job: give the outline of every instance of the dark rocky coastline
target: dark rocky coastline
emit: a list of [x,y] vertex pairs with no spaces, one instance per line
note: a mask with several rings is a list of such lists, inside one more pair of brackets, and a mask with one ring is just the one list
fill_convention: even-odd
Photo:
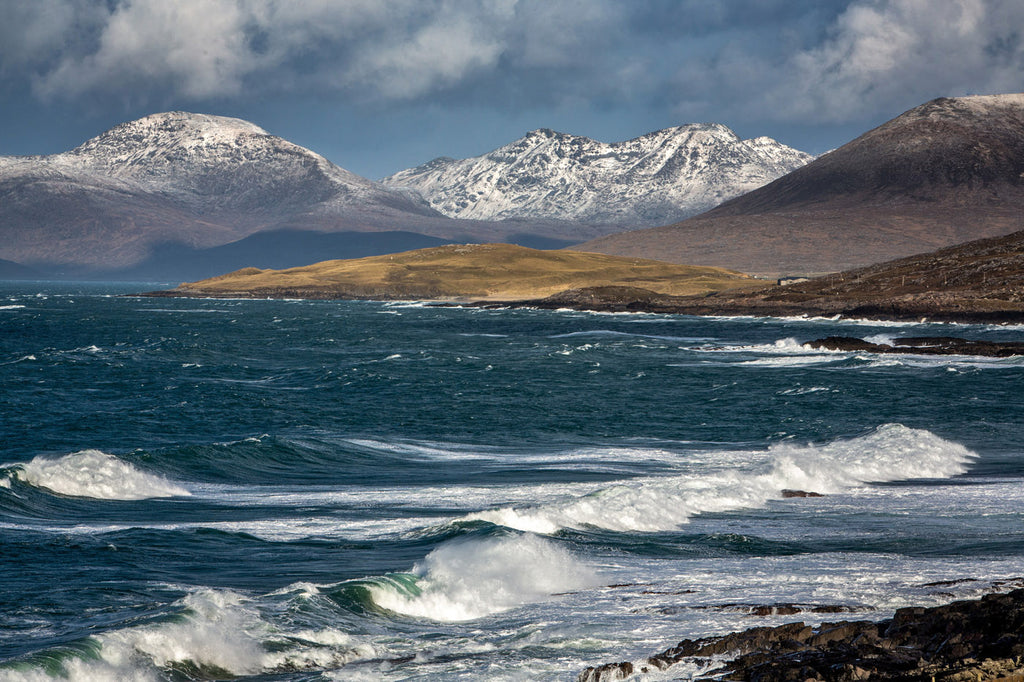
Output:
[[[588,668],[578,675],[578,682],[605,682],[628,679],[633,675],[665,670],[681,662],[690,662],[708,670],[698,679],[747,680],[767,682],[822,680],[837,682],[872,679],[953,682],[980,680],[1020,682],[1024,679],[1024,588],[1005,593],[993,593],[976,600],[961,601],[933,608],[916,607],[899,609],[892,618],[876,622],[866,620],[826,622],[814,628],[798,621],[775,627],[757,627],[723,636],[684,641],[641,662],[620,662]],[[1004,582],[1003,587],[1021,585],[1021,579]]]
[[706,316],[813,317],[833,317],[839,319],[866,319],[915,322],[922,321],[991,324],[1024,324],[1024,303],[1014,301],[1005,303],[990,299],[962,300],[936,292],[899,300],[893,299],[866,301],[841,295],[809,297],[780,286],[753,292],[722,292],[706,296],[671,296],[633,287],[616,286],[568,290],[547,298],[515,301],[479,301],[469,305],[488,308],[508,307],[517,308],[559,309],[565,308],[598,312],[638,312]]

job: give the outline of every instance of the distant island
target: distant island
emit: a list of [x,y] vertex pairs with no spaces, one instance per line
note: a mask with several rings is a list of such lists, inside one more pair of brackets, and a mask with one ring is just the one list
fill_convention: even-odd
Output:
[[717,291],[758,288],[764,283],[738,272],[712,267],[678,265],[654,260],[565,251],[544,251],[508,244],[443,245],[391,255],[329,261],[283,270],[246,268],[227,274],[143,295],[177,297],[348,299],[469,301],[482,299],[525,300],[550,296],[569,289],[615,286],[626,286],[670,296],[704,295]]
[[764,281],[722,268],[678,265],[651,260],[569,251],[541,251],[508,244],[448,245],[385,256],[323,262],[284,270],[249,268],[145,295],[153,296],[194,297],[427,300],[485,307],[571,308],[592,311],[708,315],[801,316],[920,321],[1024,323],[1024,230],[1004,237],[983,239],[929,253],[788,284],[765,285]]

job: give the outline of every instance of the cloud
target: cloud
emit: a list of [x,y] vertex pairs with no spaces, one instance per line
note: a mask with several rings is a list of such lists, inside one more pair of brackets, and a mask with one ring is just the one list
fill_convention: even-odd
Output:
[[106,17],[96,50],[83,56],[68,55],[51,71],[37,81],[37,90],[42,96],[73,95],[89,91],[114,91],[152,87],[173,88],[183,96],[198,98],[237,93],[241,90],[243,77],[251,71],[253,63],[245,42],[245,17],[237,3],[205,0],[176,0],[172,2],[138,0],[119,5]]
[[[703,94],[705,101],[724,106],[732,99],[731,110],[747,117],[829,124],[855,121],[879,111],[907,108],[937,96],[1018,91],[1023,88],[1024,50],[1020,36],[1024,25],[1024,4],[1010,0],[856,0],[832,22],[817,43],[774,58],[737,46],[728,46],[712,59],[678,76],[677,88]],[[701,83],[718,83],[713,92]],[[693,105],[681,99],[681,109]]]
[[[22,67],[33,65],[35,93],[44,98],[71,98],[90,93],[163,93],[194,99],[234,96],[248,92],[338,92],[365,100],[409,100],[458,86],[481,76],[494,75],[508,68],[546,68],[586,62],[599,36],[611,28],[605,17],[616,15],[611,0],[372,0],[286,2],[279,0],[114,0],[105,11],[87,12],[83,0],[41,0],[9,14],[6,25],[47,30],[42,38],[0,45],[0,58]],[[87,25],[91,40],[81,40],[81,26]]]
[[34,68],[52,62],[69,35],[77,34],[76,40],[85,43],[92,39],[90,28],[98,24],[104,13],[86,0],[36,0],[32,2],[7,2],[0,4],[0,73],[12,73],[19,69]]

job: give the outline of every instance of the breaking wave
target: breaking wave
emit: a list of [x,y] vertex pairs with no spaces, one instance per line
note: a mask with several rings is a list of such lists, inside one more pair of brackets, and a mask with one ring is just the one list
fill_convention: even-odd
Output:
[[[824,493],[836,493],[865,483],[930,478],[944,478],[964,473],[967,464],[977,455],[963,446],[943,439],[933,433],[896,424],[887,424],[864,436],[820,445],[776,444],[767,449],[767,461],[760,466],[712,471],[705,474],[638,479],[598,490],[586,495],[538,506],[498,508],[471,514],[466,519],[482,520],[511,528],[547,534],[556,533],[559,529],[592,526],[618,531],[661,531],[674,529],[697,514],[763,507],[769,500],[780,498],[784,489],[795,489]],[[723,453],[724,460],[741,453]]]
[[434,550],[408,574],[402,574],[369,583],[368,589],[374,604],[390,611],[416,617],[448,622],[472,620],[534,602],[545,600],[556,594],[596,585],[596,574],[571,553],[549,540],[530,534],[524,535],[450,541]]
[[110,500],[134,500],[191,495],[189,491],[180,485],[159,476],[141,471],[131,464],[111,455],[95,449],[89,449],[57,458],[37,457],[29,462],[3,465],[9,474],[4,480],[9,481],[13,478],[27,484],[66,496]]
[[372,657],[375,653],[373,646],[335,628],[281,631],[261,616],[258,605],[238,593],[225,590],[203,589],[187,595],[176,605],[183,610],[177,615],[154,623],[114,630],[23,660],[0,664],[0,682],[27,682],[60,679],[82,682],[110,680],[147,682],[168,679],[216,679],[288,671],[338,668],[353,661]]

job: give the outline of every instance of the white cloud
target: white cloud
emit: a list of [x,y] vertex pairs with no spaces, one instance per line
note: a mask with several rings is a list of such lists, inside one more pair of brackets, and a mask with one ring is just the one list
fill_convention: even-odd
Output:
[[242,79],[254,66],[245,41],[246,18],[238,3],[228,0],[133,0],[124,2],[107,16],[95,50],[84,55],[67,55],[37,82],[37,90],[42,96],[73,95],[85,92],[135,90],[148,87],[172,88],[184,96],[197,98],[236,93],[241,89]]

